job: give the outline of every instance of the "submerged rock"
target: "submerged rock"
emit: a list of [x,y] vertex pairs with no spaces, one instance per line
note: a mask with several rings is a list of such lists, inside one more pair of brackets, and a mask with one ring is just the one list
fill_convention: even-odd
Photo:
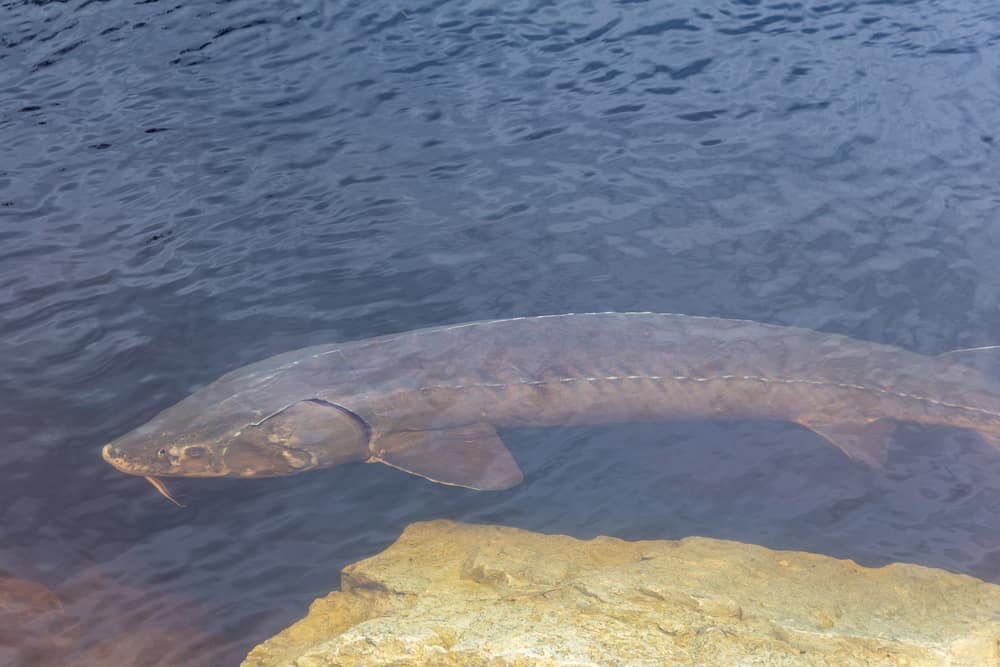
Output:
[[55,655],[60,655],[76,638],[78,628],[66,613],[58,596],[48,588],[39,583],[11,577],[0,576],[0,667],[26,665],[56,664],[49,661]]
[[990,665],[1000,664],[1000,587],[971,577],[904,563],[869,569],[853,562],[802,552],[773,551],[759,546],[696,537],[675,541],[629,542],[604,536],[588,541],[503,527],[466,525],[442,520],[411,525],[388,550],[343,569],[342,589],[314,602],[305,618],[252,650],[242,667],[322,667],[383,664],[402,665]]
[[[194,603],[178,596],[158,595],[119,584],[96,568],[86,568],[58,585],[58,594],[41,583],[0,575],[0,667],[153,667],[165,665],[191,667],[224,665],[219,658],[226,641],[198,629]],[[178,607],[189,613],[175,622],[170,617]]]

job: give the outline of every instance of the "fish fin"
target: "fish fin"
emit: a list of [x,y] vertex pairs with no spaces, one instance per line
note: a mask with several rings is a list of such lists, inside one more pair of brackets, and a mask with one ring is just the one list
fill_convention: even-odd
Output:
[[476,490],[502,490],[518,485],[523,479],[523,473],[491,425],[478,423],[456,428],[430,431],[405,431],[390,433],[379,437],[373,445],[375,453],[371,460],[381,462],[398,469],[438,483],[465,487]]
[[1000,450],[1000,435],[982,431],[974,431],[987,445],[997,450]]
[[938,358],[951,360],[966,366],[972,367],[993,378],[1000,378],[1000,346],[993,346],[957,349],[937,355]]
[[897,423],[891,419],[879,419],[869,422],[848,421],[840,422],[809,420],[800,420],[799,423],[830,442],[850,458],[876,468],[883,468],[888,457],[888,450]]

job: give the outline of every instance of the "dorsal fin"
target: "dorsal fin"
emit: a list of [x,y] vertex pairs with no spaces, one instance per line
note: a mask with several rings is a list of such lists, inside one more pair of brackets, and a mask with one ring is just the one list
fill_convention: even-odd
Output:
[[369,461],[382,463],[438,483],[460,486],[476,490],[502,490],[518,485],[523,479],[522,472],[492,426],[479,423],[455,428],[429,431],[404,431],[386,434],[377,438],[372,446],[374,454]]

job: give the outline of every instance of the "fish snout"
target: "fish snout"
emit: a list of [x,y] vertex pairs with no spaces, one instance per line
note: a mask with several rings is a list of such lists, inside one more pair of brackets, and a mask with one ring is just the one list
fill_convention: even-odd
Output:
[[102,450],[102,458],[108,463],[121,472],[132,474],[146,474],[145,466],[140,466],[138,461],[133,460],[121,449],[113,443],[109,443],[104,446]]
[[123,452],[111,443],[104,445],[102,452],[102,458],[108,463],[117,468],[120,468],[120,463],[124,463],[124,457]]
[[127,447],[117,446],[117,441],[104,445],[101,458],[121,472],[134,475],[153,475],[168,474],[175,465],[177,459],[165,448],[161,448],[153,452],[129,452]]
[[148,445],[137,451],[127,446],[122,448],[116,441],[103,446],[102,458],[118,470],[128,474],[146,476],[223,476],[226,470],[213,448],[202,443],[195,443],[184,445],[173,444],[165,445]]

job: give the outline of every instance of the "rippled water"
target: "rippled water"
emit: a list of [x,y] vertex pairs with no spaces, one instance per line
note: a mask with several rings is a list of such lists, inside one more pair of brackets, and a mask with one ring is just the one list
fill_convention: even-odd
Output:
[[[120,2],[2,0],[0,10],[0,574],[41,583],[58,593],[89,664],[234,665],[255,644],[301,616],[312,599],[338,586],[340,567],[386,547],[411,521],[443,517],[576,535],[660,538],[705,535],[852,558],[871,566],[901,559],[1000,581],[1000,458],[969,434],[912,427],[898,436],[885,475],[859,467],[801,427],[767,423],[696,423],[504,432],[527,481],[509,492],[485,494],[438,486],[381,466],[355,466],[266,481],[180,480],[171,486],[190,506],[182,511],[99,460],[99,447],[229,369],[286,349],[472,319],[570,311],[645,310],[736,317],[842,333],[927,353],[1000,342],[1000,73],[1000,10],[992,0],[831,2],[382,2]],[[42,644],[0,651],[17,665]]]

